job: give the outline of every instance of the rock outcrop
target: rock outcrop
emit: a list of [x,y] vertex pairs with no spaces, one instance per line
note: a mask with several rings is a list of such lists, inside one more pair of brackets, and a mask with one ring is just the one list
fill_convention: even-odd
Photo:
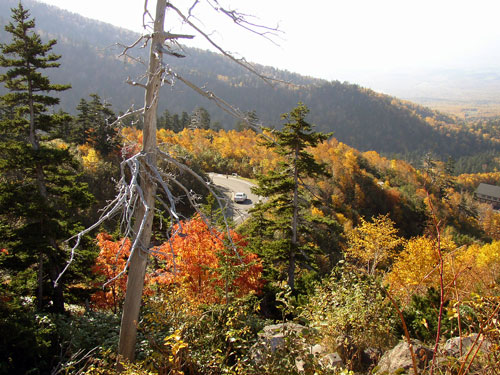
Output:
[[[379,374],[398,374],[404,372],[412,374],[413,372],[413,363],[408,343],[406,340],[400,342],[392,349],[384,353],[378,364],[372,373]],[[419,341],[417,340],[412,340],[412,345],[418,368],[422,369],[426,367],[432,359],[432,350]]]

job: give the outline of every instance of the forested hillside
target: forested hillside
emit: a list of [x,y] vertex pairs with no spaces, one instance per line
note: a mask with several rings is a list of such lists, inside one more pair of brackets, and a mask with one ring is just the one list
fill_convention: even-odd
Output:
[[[498,165],[499,144],[479,134],[469,132],[468,128],[456,119],[407,102],[344,82],[319,80],[272,68],[261,66],[257,67],[269,76],[291,83],[270,85],[214,53],[195,49],[186,49],[187,57],[182,59],[167,57],[166,61],[178,74],[213,92],[244,112],[255,111],[258,119],[268,126],[279,126],[279,116],[301,101],[311,109],[310,119],[320,131],[333,131],[337,139],[363,151],[372,150],[417,162],[429,151],[445,161],[450,156],[459,161],[458,166],[463,166],[463,171],[493,171]],[[132,32],[78,16],[43,4],[27,0],[26,5],[37,19],[37,28],[43,38],[54,38],[59,41],[53,50],[62,55],[61,68],[48,74],[56,82],[70,82],[73,88],[61,96],[61,106],[66,112],[74,113],[79,100],[93,93],[97,93],[117,111],[124,111],[132,104],[142,103],[143,91],[125,84],[126,78],[136,79],[143,74],[143,66],[136,62],[119,60],[117,56],[121,51],[116,43],[128,44],[136,40],[137,35]],[[167,109],[172,113],[191,112],[200,106],[207,109],[213,122],[227,129],[234,128],[236,120],[206,99],[201,97],[180,82],[174,82],[174,86],[168,86],[163,89],[160,111]],[[9,9],[18,3],[14,0],[4,0],[0,5],[0,23],[5,24]]]
[[[156,103],[163,69],[157,69],[163,52],[152,49],[145,105],[137,121],[111,127],[119,116],[100,91],[80,98],[72,115],[58,110],[59,98],[64,99],[71,83],[45,75],[61,69],[59,56],[52,53],[56,40],[43,41],[28,10],[19,2],[5,30],[11,37],[0,45],[0,81],[6,92],[0,98],[0,374],[57,374],[298,375],[417,374],[496,374],[500,364],[500,214],[492,205],[476,201],[473,193],[478,183],[500,184],[500,172],[453,176],[453,160],[443,162],[427,156],[419,168],[401,160],[388,158],[375,151],[359,151],[310,123],[310,118],[325,113],[331,118],[343,112],[342,121],[358,132],[378,134],[396,143],[400,140],[383,133],[379,125],[359,129],[351,117],[387,116],[387,129],[395,118],[404,118],[415,140],[435,134],[429,141],[444,148],[437,136],[442,133],[466,147],[467,134],[432,112],[349,85],[311,81],[301,88],[289,85],[273,89],[247,77],[244,86],[259,95],[271,90],[266,98],[307,101],[320,92],[314,114],[303,102],[288,108],[275,127],[258,131],[239,121],[237,130],[219,129],[206,109],[157,112]],[[173,1],[159,0],[152,42],[163,45],[163,10],[170,11]],[[215,76],[212,84],[231,95],[245,92],[236,82],[244,76]],[[496,141],[496,122],[473,127],[476,135]],[[238,189],[219,181],[251,185],[251,199],[235,200]],[[340,106],[317,108],[332,92]],[[393,359],[403,346],[404,363],[393,364]],[[75,77],[83,71],[74,60],[71,72]],[[257,113],[249,112],[248,119],[256,121]],[[115,65],[112,57],[103,60]]]

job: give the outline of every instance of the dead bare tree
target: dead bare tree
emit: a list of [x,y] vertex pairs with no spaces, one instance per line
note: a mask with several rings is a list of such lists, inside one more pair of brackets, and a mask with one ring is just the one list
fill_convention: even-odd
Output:
[[[167,0],[157,0],[154,19],[148,9],[148,0],[144,0],[144,8],[143,21],[145,30],[151,30],[149,19],[153,24],[152,32],[147,33],[129,46],[122,45],[122,55],[140,61],[130,53],[137,46],[145,47],[149,45],[149,60],[145,76],[135,81],[128,79],[128,83],[145,89],[145,100],[144,107],[140,109],[131,108],[116,121],[119,122],[129,116],[142,115],[144,119],[142,150],[137,154],[123,161],[121,165],[121,178],[118,184],[118,195],[105,209],[97,222],[74,237],[75,243],[72,248],[70,259],[63,272],[69,267],[82,237],[105,221],[116,215],[121,214],[122,230],[125,236],[133,238],[129,256],[125,267],[117,277],[128,271],[127,287],[121,323],[118,354],[121,359],[134,361],[137,329],[146,268],[151,251],[150,242],[156,201],[162,205],[161,209],[169,214],[172,225],[166,230],[167,236],[182,235],[182,227],[176,208],[178,197],[174,196],[169,187],[171,183],[179,186],[200,216],[204,218],[196,202],[196,195],[188,188],[175,179],[175,175],[166,172],[158,167],[158,159],[165,161],[179,170],[192,175],[205,184],[204,180],[187,167],[178,162],[168,153],[158,148],[156,137],[157,108],[161,86],[179,81],[215,103],[221,108],[234,116],[247,121],[251,127],[260,127],[246,119],[246,115],[210,91],[199,87],[175,72],[163,61],[163,54],[184,58],[179,40],[193,38],[193,35],[178,34],[167,32],[164,27],[166,12],[170,11],[225,56],[269,83],[273,80],[261,74],[248,61],[236,57],[219,46],[194,20],[193,11],[202,2],[221,14],[227,16],[235,24],[269,39],[278,32],[277,28],[270,28],[248,21],[248,16],[221,5],[220,0],[194,0],[186,14]],[[223,207],[222,200],[207,183],[206,188],[215,196],[219,205]],[[179,224],[173,233],[174,223]],[[226,220],[226,228],[229,234],[229,227]]]

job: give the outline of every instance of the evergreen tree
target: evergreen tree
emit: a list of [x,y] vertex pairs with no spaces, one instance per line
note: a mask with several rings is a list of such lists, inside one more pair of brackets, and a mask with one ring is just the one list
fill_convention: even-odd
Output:
[[210,115],[206,109],[202,107],[199,107],[195,109],[191,115],[190,123],[190,127],[195,128],[206,129],[204,130],[210,129],[211,122]]
[[257,115],[255,110],[251,111],[249,111],[245,113],[246,120],[239,120],[237,121],[235,126],[235,130],[240,131],[247,129],[255,130],[256,127],[259,122],[259,119]]
[[175,132],[176,133],[180,132],[183,129],[180,118],[178,114],[174,114],[171,119],[171,130]]
[[297,262],[308,268],[313,262],[311,255],[315,250],[310,244],[310,219],[306,209],[310,208],[311,198],[307,188],[304,183],[305,179],[329,175],[324,165],[316,162],[311,154],[306,151],[307,147],[314,147],[328,138],[329,134],[316,133],[312,131],[312,126],[304,120],[309,110],[300,102],[297,107],[288,114],[281,115],[286,122],[281,131],[273,131],[274,139],[264,141],[265,145],[273,150],[284,159],[276,169],[258,177],[258,187],[254,189],[256,194],[267,198],[264,202],[256,206],[255,210],[267,212],[272,221],[266,232],[272,234],[273,238],[267,245],[267,257],[271,256],[273,262],[285,263],[287,267],[287,277],[289,286],[294,289]]
[[189,127],[191,120],[189,115],[187,112],[183,111],[181,115],[180,122],[180,130],[178,131],[181,131],[186,128]]
[[95,94],[90,94],[91,100],[87,101],[82,98],[77,108],[78,114],[75,123],[73,141],[79,144],[88,143],[103,156],[107,156],[120,148],[120,141],[118,129],[109,126],[116,118],[109,103],[103,103],[99,95]]
[[77,112],[78,112],[75,121],[72,134],[69,140],[70,141],[80,145],[86,144],[88,138],[90,129],[92,126],[90,108],[89,104],[83,97],[76,108]]
[[87,207],[91,199],[85,185],[77,182],[75,173],[78,165],[67,150],[51,146],[47,136],[60,125],[61,116],[46,113],[50,107],[59,103],[59,99],[46,94],[52,91],[58,92],[66,90],[70,86],[53,84],[40,72],[45,69],[59,67],[58,56],[50,53],[55,40],[43,44],[39,36],[33,30],[35,23],[20,2],[17,8],[12,9],[12,21],[4,28],[12,37],[11,44],[0,44],[0,66],[7,68],[6,73],[0,75],[0,80],[10,92],[0,98],[0,107],[9,109],[2,111],[0,121],[0,241],[0,248],[7,248],[10,256],[2,258],[2,266],[12,274],[11,286],[19,286],[18,291],[30,295],[37,289],[37,301],[39,309],[52,305],[52,310],[60,312],[64,310],[63,286],[53,284],[62,269],[67,255],[61,245],[62,240],[69,238],[79,224],[76,219],[83,208]]
[[168,110],[166,108],[162,115],[158,118],[157,123],[157,129],[168,129],[173,130],[172,127],[172,116]]

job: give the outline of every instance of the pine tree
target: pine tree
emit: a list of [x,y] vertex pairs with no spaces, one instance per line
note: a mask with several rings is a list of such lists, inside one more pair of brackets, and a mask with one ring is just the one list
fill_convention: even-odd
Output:
[[66,117],[47,113],[50,107],[59,103],[59,99],[48,95],[50,91],[59,92],[68,89],[68,85],[51,84],[48,78],[40,72],[45,69],[58,67],[60,57],[50,52],[56,41],[52,40],[45,44],[34,31],[35,23],[20,2],[17,8],[12,9],[12,21],[4,28],[12,37],[11,44],[0,44],[0,66],[8,69],[0,78],[9,92],[0,98],[0,106],[9,110],[2,111],[0,122],[0,246],[10,251],[2,266],[12,271],[12,285],[18,285],[25,294],[33,294],[36,284],[37,306],[41,309],[51,304],[54,311],[64,311],[63,285],[53,285],[64,265],[66,254],[61,245],[62,240],[69,238],[78,225],[78,213],[90,203],[91,199],[84,184],[78,183],[76,172],[78,165],[67,150],[51,146],[48,137]]
[[178,114],[174,114],[171,118],[171,127],[170,129],[176,133],[177,133],[183,130],[180,118]]
[[258,186],[254,192],[268,199],[256,207],[260,210],[270,213],[272,218],[271,231],[274,237],[268,244],[267,252],[274,262],[287,264],[287,274],[288,284],[293,290],[295,285],[295,273],[298,262],[306,267],[313,263],[311,253],[315,250],[310,246],[308,219],[309,215],[305,213],[311,202],[311,197],[304,183],[306,178],[315,178],[328,175],[325,165],[316,162],[311,154],[307,151],[307,147],[314,147],[328,138],[330,134],[314,133],[310,124],[304,120],[309,111],[305,105],[300,104],[288,114],[281,115],[286,122],[281,131],[273,131],[274,139],[264,141],[265,146],[272,149],[285,160],[279,164],[278,168],[258,177]]
[[120,140],[118,130],[110,125],[116,118],[115,113],[110,109],[111,105],[103,102],[98,94],[90,94],[91,100],[87,101],[82,98],[79,104],[76,108],[78,112],[74,127],[73,136],[71,140],[79,144],[89,144],[104,157],[116,151],[120,148]]
[[157,123],[157,129],[168,129],[173,130],[172,127],[172,116],[168,110],[166,109],[165,109],[162,115],[158,118]]
[[191,120],[191,119],[188,113],[184,111],[183,111],[181,115],[180,122],[180,127],[179,131],[181,131],[184,129],[189,127]]

